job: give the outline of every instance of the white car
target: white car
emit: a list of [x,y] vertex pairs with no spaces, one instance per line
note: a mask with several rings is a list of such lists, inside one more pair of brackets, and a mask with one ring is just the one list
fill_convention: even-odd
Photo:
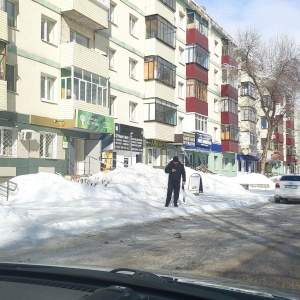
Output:
[[279,203],[281,199],[282,200],[286,200],[291,199],[296,200],[300,200],[300,174],[288,174],[282,176],[275,186],[275,194],[274,198],[276,203]]

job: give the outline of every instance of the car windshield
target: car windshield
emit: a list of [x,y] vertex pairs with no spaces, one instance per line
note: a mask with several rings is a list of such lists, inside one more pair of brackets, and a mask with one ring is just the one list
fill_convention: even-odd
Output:
[[[197,278],[208,284],[212,280],[219,280],[220,285],[230,291],[230,282],[238,282],[245,287],[263,288],[300,293],[299,217],[300,203],[300,118],[300,1],[149,0],[145,1],[129,0],[0,0],[0,262],[80,267],[98,267],[107,270],[124,268],[183,278]],[[0,266],[0,300],[1,296],[1,270]]]

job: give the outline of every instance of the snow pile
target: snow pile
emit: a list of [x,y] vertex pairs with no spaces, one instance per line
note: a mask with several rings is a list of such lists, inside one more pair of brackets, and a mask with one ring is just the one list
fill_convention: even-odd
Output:
[[[197,196],[188,191],[188,180],[186,186],[186,201],[182,202],[182,190],[179,201],[179,208],[164,207],[166,196],[168,176],[162,169],[156,169],[144,164],[138,163],[132,167],[119,169],[106,173],[95,174],[91,179],[98,183],[95,187],[67,180],[60,175],[45,173],[32,174],[15,177],[11,180],[19,185],[17,190],[9,196],[9,202],[4,197],[0,199],[0,230],[1,238],[0,247],[12,247],[18,243],[30,243],[55,236],[60,236],[82,232],[88,230],[102,230],[106,228],[141,222],[152,221],[156,219],[218,211],[225,209],[234,209],[244,206],[268,201],[268,197],[275,191],[271,190],[268,195],[257,194],[246,190],[237,182],[237,178],[228,178],[223,176],[201,173],[203,181],[204,193]],[[187,178],[194,173],[200,173],[186,167]],[[258,181],[262,182],[261,176]]]

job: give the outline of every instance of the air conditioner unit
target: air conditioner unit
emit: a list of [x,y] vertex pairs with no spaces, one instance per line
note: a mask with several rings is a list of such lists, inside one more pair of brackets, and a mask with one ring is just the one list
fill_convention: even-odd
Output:
[[35,131],[31,130],[21,130],[19,133],[19,140],[24,141],[30,140],[34,140],[35,138]]

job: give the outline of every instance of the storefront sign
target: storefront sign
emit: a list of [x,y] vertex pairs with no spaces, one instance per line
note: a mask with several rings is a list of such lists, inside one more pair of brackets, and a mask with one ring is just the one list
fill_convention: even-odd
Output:
[[115,149],[117,150],[121,150],[139,152],[143,152],[143,132],[142,128],[135,127],[117,123],[116,125],[115,123]]
[[157,140],[151,139],[153,140],[148,140],[149,146],[161,148],[164,148],[165,147],[165,143],[166,142]]
[[196,146],[199,147],[204,147],[211,148],[212,144],[212,136],[208,134],[202,133],[196,133]]
[[81,110],[76,110],[76,126],[77,128],[86,129],[99,132],[108,133],[114,133],[114,119],[109,117],[104,116],[89,112]]
[[183,132],[183,145],[186,145],[195,146],[195,133],[191,133]]

